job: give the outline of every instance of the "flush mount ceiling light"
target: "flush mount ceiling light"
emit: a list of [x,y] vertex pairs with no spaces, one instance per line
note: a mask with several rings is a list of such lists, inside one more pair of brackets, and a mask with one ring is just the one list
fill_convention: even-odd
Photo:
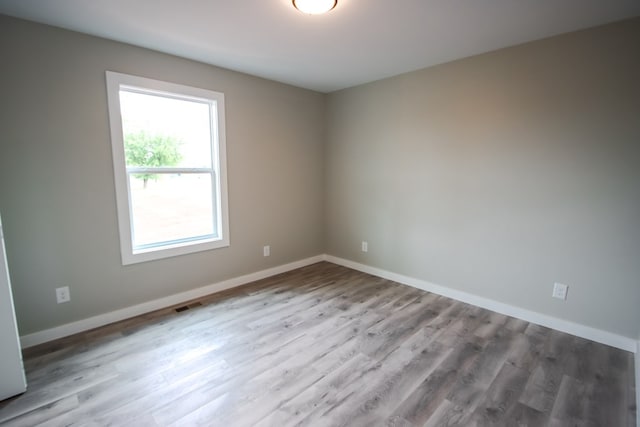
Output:
[[334,8],[337,4],[337,0],[292,0],[294,7],[300,11],[307,14],[322,14],[328,12]]

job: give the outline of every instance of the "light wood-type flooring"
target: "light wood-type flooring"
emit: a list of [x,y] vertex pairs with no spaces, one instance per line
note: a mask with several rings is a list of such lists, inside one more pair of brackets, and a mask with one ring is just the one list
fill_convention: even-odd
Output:
[[0,403],[0,422],[10,426],[157,426],[455,426],[635,426],[635,393],[632,354],[329,263],[320,263],[199,300],[181,312],[169,308],[27,350],[24,356],[29,386],[26,394]]

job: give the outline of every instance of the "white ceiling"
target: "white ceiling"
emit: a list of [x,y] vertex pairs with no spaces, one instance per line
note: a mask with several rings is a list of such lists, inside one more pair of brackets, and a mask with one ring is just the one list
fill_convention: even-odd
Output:
[[599,25],[640,15],[640,0],[340,0],[334,10],[323,16],[304,15],[293,8],[289,0],[0,0],[0,13],[116,40],[323,92],[328,92],[473,55],[558,34]]

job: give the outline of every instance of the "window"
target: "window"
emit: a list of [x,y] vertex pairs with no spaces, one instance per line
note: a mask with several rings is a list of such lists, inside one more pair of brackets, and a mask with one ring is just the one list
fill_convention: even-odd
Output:
[[124,265],[228,246],[229,242],[225,157],[224,106],[224,95],[217,92],[107,71],[106,75],[121,252]]

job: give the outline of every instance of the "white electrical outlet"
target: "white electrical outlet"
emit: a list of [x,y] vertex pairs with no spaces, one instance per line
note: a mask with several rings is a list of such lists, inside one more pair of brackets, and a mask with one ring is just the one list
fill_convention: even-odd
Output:
[[270,256],[270,247],[271,246],[267,245],[263,247],[263,256],[266,257]]
[[56,289],[56,296],[57,302],[58,304],[68,302],[70,301],[70,291],[68,286],[57,288]]
[[361,245],[362,251],[363,252],[368,252],[368,242],[366,241],[362,241],[362,247]]
[[567,285],[559,283],[554,283],[553,294],[552,292],[552,297],[557,299],[566,300],[567,297],[568,287]]

